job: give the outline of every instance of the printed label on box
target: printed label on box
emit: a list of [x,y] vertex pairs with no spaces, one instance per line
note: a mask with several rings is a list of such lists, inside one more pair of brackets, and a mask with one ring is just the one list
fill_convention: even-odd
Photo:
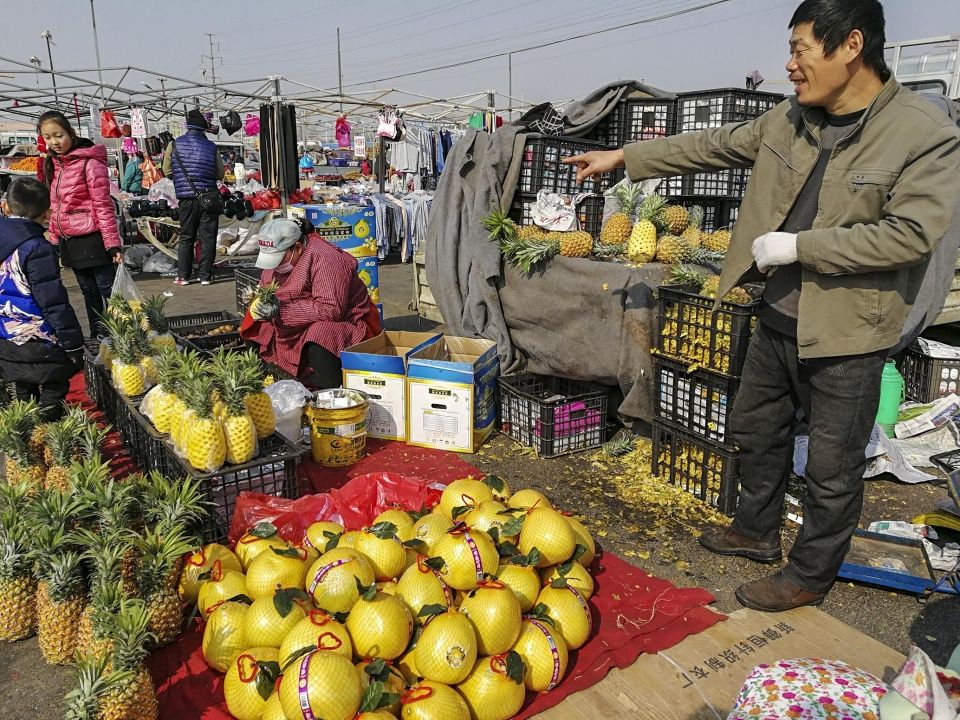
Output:
[[362,391],[368,395],[369,405],[369,413],[367,421],[367,432],[370,437],[394,440],[405,440],[407,435],[406,416],[405,377],[401,376],[352,371],[344,371],[344,387]]
[[413,443],[425,443],[435,447],[454,451],[471,452],[473,445],[472,430],[474,386],[434,381],[423,381],[411,379],[408,384],[410,415],[409,441]]
[[305,207],[306,218],[315,227],[318,234],[332,244],[357,258],[377,256],[376,226],[374,209],[354,206],[321,206],[311,205]]

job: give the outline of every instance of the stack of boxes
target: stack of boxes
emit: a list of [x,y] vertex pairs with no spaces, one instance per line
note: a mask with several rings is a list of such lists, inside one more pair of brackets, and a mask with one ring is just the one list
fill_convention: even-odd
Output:
[[363,391],[369,398],[368,437],[402,441],[416,446],[471,453],[480,447],[493,430],[497,414],[496,391],[499,366],[496,343],[486,340],[444,336],[440,334],[386,331],[381,335],[347,349],[341,354],[344,387]]
[[[678,94],[675,98],[646,98],[626,97],[586,137],[618,148],[632,142],[719,127],[724,124],[752,120],[772,108],[783,99],[782,95],[743,89],[725,88]],[[729,225],[735,221],[750,173],[750,169],[733,169],[664,178],[657,190],[660,194],[685,207],[699,205],[705,209],[704,230],[709,232]]]

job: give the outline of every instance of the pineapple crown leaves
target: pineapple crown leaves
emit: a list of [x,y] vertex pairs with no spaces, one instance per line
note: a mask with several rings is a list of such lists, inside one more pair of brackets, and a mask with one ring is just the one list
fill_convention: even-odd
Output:
[[74,667],[76,687],[65,696],[66,711],[64,720],[96,720],[101,717],[100,706],[105,697],[118,687],[133,680],[134,674],[131,670],[119,671],[108,671],[109,657],[84,655],[77,658]]
[[169,332],[169,325],[165,313],[165,306],[167,302],[167,298],[161,295],[155,295],[147,298],[142,305],[142,310],[150,329],[159,335]]
[[707,274],[690,264],[675,264],[670,267],[670,271],[667,280],[667,284],[672,285],[695,286],[699,288],[707,278]]
[[199,419],[213,419],[213,401],[211,395],[214,384],[212,377],[203,375],[199,375],[183,381],[184,389],[183,399],[189,409],[194,411]]
[[7,510],[0,517],[0,580],[24,577],[30,576],[33,565],[33,560],[30,553],[31,547],[26,526],[15,512]]
[[253,369],[249,366],[238,365],[234,364],[225,371],[219,378],[219,387],[222,399],[226,407],[229,416],[242,416],[246,411],[244,400],[247,396],[262,390],[263,384],[259,371]]
[[531,240],[519,244],[510,258],[504,257],[509,263],[527,275],[531,275],[535,267],[541,263],[547,261],[558,253],[560,248],[559,240],[549,237],[543,240]]
[[362,695],[358,713],[372,712],[382,708],[388,707],[399,701],[401,695],[394,693],[389,693],[385,691],[385,683],[379,680],[374,680],[367,685]]
[[610,457],[621,457],[630,453],[636,448],[637,436],[627,431],[625,431],[618,436],[605,443],[601,446],[604,453]]
[[640,202],[637,207],[637,221],[648,220],[657,224],[657,219],[667,202],[665,198],[655,193],[651,193]]
[[92,422],[87,422],[80,427],[76,451],[79,451],[81,458],[91,458],[92,460],[102,462],[101,449],[111,429],[109,425],[102,428]]
[[705,213],[704,208],[698,204],[688,208],[688,227],[692,227],[698,230],[702,229]]
[[132,327],[120,330],[116,335],[111,335],[113,351],[119,362],[130,365],[134,365],[138,364],[142,356],[141,351]]
[[638,204],[642,196],[642,191],[639,185],[623,182],[611,190],[611,194],[618,205],[619,211],[632,218],[637,209]]
[[109,637],[114,631],[116,615],[119,611],[125,596],[122,579],[115,582],[95,584],[90,593],[89,605],[92,609],[91,622],[94,637],[99,640]]
[[33,431],[40,423],[41,418],[39,405],[35,399],[25,401],[17,399],[10,403],[0,414],[0,450],[7,453],[23,464],[30,464],[35,461],[29,448],[28,439]]
[[20,514],[23,507],[27,505],[29,501],[29,497],[34,488],[28,482],[22,481],[18,483],[12,483],[6,482],[0,483],[0,513],[12,512],[18,520],[22,517]]
[[113,666],[115,671],[137,671],[149,653],[147,646],[155,637],[149,630],[150,615],[143,600],[136,598],[123,598],[108,635],[114,644],[113,657]]
[[171,569],[179,558],[192,551],[194,545],[188,538],[179,525],[164,533],[161,528],[155,528],[146,532],[142,537],[137,537],[133,542],[140,556],[140,560],[137,572],[137,582],[143,597],[152,598],[163,589],[165,580]]
[[50,599],[55,602],[64,602],[72,598],[81,596],[83,592],[83,575],[82,556],[79,552],[72,550],[66,550],[57,554],[53,554],[39,563],[39,578],[45,582]]
[[494,209],[491,213],[482,219],[481,223],[484,228],[489,231],[489,239],[497,242],[501,244],[504,242],[516,237],[517,231],[517,227],[513,220],[509,218],[507,214],[498,209]]
[[142,479],[143,497],[141,501],[147,521],[159,525],[163,525],[169,530],[178,525],[190,526],[206,518],[212,503],[205,499],[202,480],[194,480],[190,478],[174,479],[168,478],[158,471],[151,471]]
[[55,489],[50,489],[36,493],[27,509],[27,513],[31,520],[41,527],[64,531],[83,511],[85,506],[81,497]]
[[[281,617],[287,617],[292,610],[295,601],[305,602],[309,600],[309,596],[301,588],[280,588],[275,591],[273,598],[273,603],[276,610]],[[377,590],[374,584],[374,592]]]
[[155,366],[159,383],[164,391],[168,392],[172,391],[177,379],[177,374],[180,370],[182,364],[180,353],[169,347],[164,347],[155,356]]
[[69,466],[72,462],[72,457],[79,443],[78,434],[81,428],[67,416],[59,422],[50,424],[46,429],[45,438],[52,455],[54,465],[63,466]]

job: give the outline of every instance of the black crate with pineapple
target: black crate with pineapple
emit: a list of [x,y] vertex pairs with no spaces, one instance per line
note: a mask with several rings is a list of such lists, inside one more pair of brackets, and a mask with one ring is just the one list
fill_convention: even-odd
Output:
[[[951,394],[960,394],[960,358],[936,357],[930,353],[936,351],[937,344],[930,345],[927,339],[917,339],[905,349],[898,364],[899,370],[904,380],[904,391],[906,398],[921,403],[927,403]],[[945,355],[953,354],[949,350],[960,350],[950,346]]]
[[654,401],[655,419],[689,433],[696,437],[722,446],[734,450],[729,431],[734,399],[739,388],[739,379],[725,376],[703,369],[692,370],[684,363],[658,356],[654,368]]
[[[728,296],[720,302],[718,310],[714,311],[715,298],[701,286],[681,285],[663,285],[657,289],[659,310],[656,354],[688,364],[691,369],[702,368],[731,377],[740,377],[750,339],[756,323],[760,301],[739,287],[735,302]],[[716,294],[717,279],[712,279],[713,294]]]
[[529,373],[499,377],[498,384],[500,403],[500,431],[524,446],[534,448],[541,457],[550,458],[600,447],[606,439],[607,390],[597,384]]
[[696,437],[689,433],[661,423],[655,420],[652,426],[653,443],[652,462],[652,473],[666,482],[678,486],[727,515],[734,515],[738,501],[740,477],[740,464],[739,453]]
[[528,135],[525,142],[517,188],[518,192],[535,194],[541,190],[570,195],[576,195],[582,193],[593,193],[600,194],[615,183],[611,173],[605,173],[578,183],[576,177],[577,169],[575,165],[562,163],[564,160],[575,155],[597,150],[607,150],[612,149],[605,144],[576,138]]

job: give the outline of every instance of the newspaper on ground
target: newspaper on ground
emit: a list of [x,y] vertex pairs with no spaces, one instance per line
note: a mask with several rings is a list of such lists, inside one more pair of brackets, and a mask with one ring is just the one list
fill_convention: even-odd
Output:
[[921,539],[934,570],[949,571],[955,568],[960,560],[960,544],[954,543],[945,543],[942,547],[930,541],[939,539],[937,532],[932,527],[921,524],[914,524],[902,521],[875,521],[868,526],[867,531],[898,537]]
[[951,394],[926,404],[906,403],[900,407],[899,419],[895,426],[895,434],[898,439],[908,438],[925,433],[943,426],[960,413],[960,398],[956,394]]

